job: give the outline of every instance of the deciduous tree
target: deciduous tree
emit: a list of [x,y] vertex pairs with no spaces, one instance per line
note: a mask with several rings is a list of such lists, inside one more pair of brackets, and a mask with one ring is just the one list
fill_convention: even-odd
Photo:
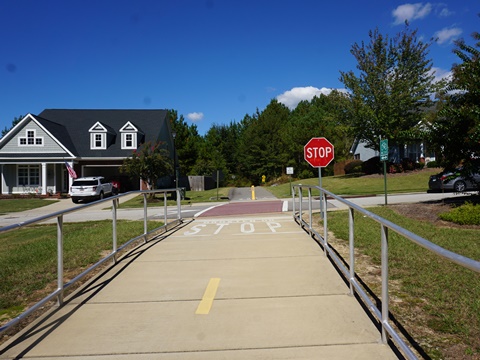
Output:
[[432,62],[428,57],[428,50],[431,42],[425,43],[418,38],[416,29],[412,31],[406,23],[405,28],[392,39],[385,35],[380,34],[378,29],[369,32],[370,42],[359,44],[355,43],[352,47],[351,52],[357,61],[358,74],[352,71],[342,72],[340,79],[351,94],[353,115],[352,124],[359,139],[365,141],[368,148],[379,150],[379,138],[386,138],[397,144],[406,144],[421,137],[419,124],[424,117],[424,108],[431,106],[430,96],[436,92],[437,88],[432,71]]
[[453,168],[462,162],[467,171],[471,168],[480,166],[480,50],[480,34],[476,31],[472,36],[475,41],[475,45],[469,45],[463,40],[456,41],[454,52],[462,62],[452,67],[452,76],[447,93],[443,94],[442,100],[439,104],[440,110],[437,117],[430,127],[430,140],[435,148],[437,161],[446,168]]
[[[341,161],[346,159],[350,156],[349,151],[354,140],[348,118],[348,107],[350,104],[349,97],[345,94],[337,91],[333,91],[328,95],[315,96],[311,101],[301,101],[292,112],[287,125],[284,129],[282,136],[287,147],[289,155],[289,166],[293,166],[296,175],[302,177],[311,177],[316,176],[317,171],[308,164],[304,159],[304,146],[312,137],[326,137],[335,147],[335,161]],[[323,171],[325,173],[333,173],[333,164]]]
[[134,150],[132,156],[125,158],[120,169],[121,172],[126,173],[132,178],[139,178],[147,184],[149,190],[154,189],[158,179],[162,177],[171,175],[173,171],[172,161],[167,150],[165,148],[163,143],[158,142],[156,143],[146,142],[140,146],[137,150]]

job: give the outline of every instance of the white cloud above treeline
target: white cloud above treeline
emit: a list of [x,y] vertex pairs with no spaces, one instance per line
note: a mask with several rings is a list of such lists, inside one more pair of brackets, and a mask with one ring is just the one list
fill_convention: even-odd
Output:
[[318,96],[321,94],[327,95],[331,93],[332,89],[326,88],[324,87],[320,89],[312,86],[305,87],[295,87],[290,90],[286,91],[282,94],[277,96],[277,100],[281,103],[288,107],[288,108],[293,109],[297,106],[299,102],[305,100],[309,101],[313,99],[314,96]]
[[188,119],[193,122],[197,122],[203,119],[204,118],[204,114],[201,112],[191,112],[193,113],[188,113],[187,116]]
[[451,78],[452,74],[452,72],[448,70],[446,70],[436,67],[432,67],[431,71],[430,72],[435,76],[434,81],[435,82],[437,82],[444,79],[448,80]]
[[463,31],[459,28],[445,28],[441,30],[436,32],[434,36],[437,40],[437,43],[441,44],[449,42],[453,42],[455,40],[461,35]]
[[416,3],[412,4],[408,3],[399,6],[392,11],[392,15],[394,18],[394,24],[397,25],[404,23],[406,21],[410,22],[414,20],[421,19],[425,17],[431,13],[432,9],[432,4],[428,3],[424,4],[425,3]]

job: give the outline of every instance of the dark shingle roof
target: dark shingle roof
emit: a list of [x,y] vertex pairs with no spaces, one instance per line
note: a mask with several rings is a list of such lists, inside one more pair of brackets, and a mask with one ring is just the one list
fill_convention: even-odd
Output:
[[[74,154],[81,157],[125,157],[130,155],[133,150],[121,150],[121,135],[120,130],[129,120],[145,137],[145,142],[150,141],[154,142],[163,141],[170,144],[170,125],[168,121],[168,110],[82,110],[60,109],[46,109],[39,114],[36,119]],[[89,129],[98,122],[101,123],[109,132],[114,135],[112,143],[104,150],[90,150],[90,134]]]
[[61,125],[61,124],[50,121],[39,116],[31,115],[40,123],[58,140],[71,152],[76,156],[79,156],[74,143],[71,138],[69,133],[65,126]]

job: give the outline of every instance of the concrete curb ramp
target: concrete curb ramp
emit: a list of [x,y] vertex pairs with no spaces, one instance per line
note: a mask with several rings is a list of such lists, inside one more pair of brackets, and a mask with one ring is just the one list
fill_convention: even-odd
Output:
[[168,237],[150,242],[126,256],[117,265],[79,291],[60,309],[49,314],[11,341],[0,348],[0,360],[21,357],[44,360],[61,358],[98,360],[111,359],[342,359],[396,359],[394,352],[387,346],[380,344],[380,333],[353,296],[348,296],[348,288],[315,242],[288,215],[275,214],[250,217],[230,217],[197,219],[176,230]]

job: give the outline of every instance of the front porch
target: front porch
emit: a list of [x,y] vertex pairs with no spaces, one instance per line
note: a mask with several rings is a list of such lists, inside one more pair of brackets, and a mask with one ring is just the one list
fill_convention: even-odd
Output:
[[[50,196],[60,194],[67,194],[74,179],[70,175],[66,167],[64,160],[44,161],[26,161],[19,162],[4,162],[0,163],[1,182],[1,195],[27,195]],[[121,165],[121,161],[110,162],[104,161],[80,161],[77,163],[68,162],[74,170],[78,177],[95,176],[102,176],[109,181],[114,181],[121,184],[121,191],[139,190],[140,186],[140,181],[132,181],[124,174],[120,173],[119,168]]]
[[70,178],[64,162],[34,162],[10,163],[4,163],[0,164],[1,178],[1,195],[41,195],[46,196],[61,193],[68,193],[71,178]]

